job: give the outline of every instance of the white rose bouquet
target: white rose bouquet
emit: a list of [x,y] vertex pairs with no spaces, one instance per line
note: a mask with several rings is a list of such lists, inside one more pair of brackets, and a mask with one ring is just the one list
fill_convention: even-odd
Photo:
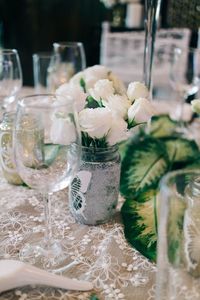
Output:
[[139,82],[130,82],[127,91],[122,81],[106,67],[100,65],[96,65],[74,75],[69,82],[62,85],[57,89],[56,94],[61,96],[68,95],[75,99],[75,103],[78,114],[80,127],[82,135],[82,145],[88,147],[105,148],[116,144],[126,139],[130,136],[131,129],[136,126],[147,123],[154,114],[154,107],[148,99],[148,90],[145,85]]

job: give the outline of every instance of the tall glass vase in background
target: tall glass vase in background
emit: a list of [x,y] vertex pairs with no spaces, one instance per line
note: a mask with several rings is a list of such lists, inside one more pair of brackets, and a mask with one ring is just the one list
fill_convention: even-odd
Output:
[[158,20],[160,11],[161,3],[162,0],[145,0],[145,30],[145,43],[144,56],[143,75],[143,79],[151,94],[151,87],[152,79],[151,81],[152,70],[154,51],[154,46],[156,34]]

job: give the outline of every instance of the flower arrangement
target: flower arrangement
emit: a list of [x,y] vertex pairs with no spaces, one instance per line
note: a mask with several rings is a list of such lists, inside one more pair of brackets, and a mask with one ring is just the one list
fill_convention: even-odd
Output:
[[83,71],[78,73],[71,78],[69,82],[62,85],[56,90],[56,95],[68,95],[75,99],[75,103],[78,113],[79,121],[82,137],[82,145],[87,147],[104,148],[114,145],[126,139],[130,136],[132,129],[136,126],[147,123],[155,112],[152,104],[148,99],[148,90],[145,85],[139,82],[131,82],[128,87],[128,89],[126,89],[123,83],[114,73],[104,66],[98,65],[86,69]]

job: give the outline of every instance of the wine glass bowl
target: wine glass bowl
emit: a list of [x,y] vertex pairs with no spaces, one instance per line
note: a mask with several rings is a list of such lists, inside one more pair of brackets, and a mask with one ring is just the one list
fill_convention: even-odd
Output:
[[50,93],[54,92],[53,87],[52,88],[50,84],[51,82],[51,66],[54,60],[54,55],[50,52],[37,52],[32,55],[33,67],[34,89],[35,88],[36,93]]
[[0,99],[2,107],[5,106],[5,107],[14,101],[17,94],[20,90],[22,86],[22,73],[20,61],[17,50],[15,49],[1,49],[0,52]]
[[171,65],[170,80],[171,85],[174,90],[181,96],[183,100],[187,99],[187,97],[195,94],[198,92],[200,85],[200,52],[198,49],[188,48],[185,49],[175,48],[172,57]]
[[62,84],[68,82],[73,75],[81,71],[86,68],[86,61],[84,47],[82,43],[80,42],[59,42],[53,44],[53,50],[54,56],[52,57],[52,61],[50,65],[50,74],[49,78],[50,82],[48,83],[52,86],[55,86],[55,89],[59,87]]
[[43,195],[45,207],[45,226],[46,232],[44,241],[36,239],[33,244],[30,241],[21,251],[21,256],[24,260],[32,258],[32,262],[37,266],[50,269],[60,269],[66,265],[64,252],[62,248],[62,241],[58,241],[52,238],[51,219],[51,201],[52,193],[67,187],[74,176],[79,166],[81,146],[80,133],[74,108],[73,100],[69,97],[65,98],[51,94],[27,96],[20,100],[18,102],[14,134],[14,152],[16,165],[18,172],[26,184]]

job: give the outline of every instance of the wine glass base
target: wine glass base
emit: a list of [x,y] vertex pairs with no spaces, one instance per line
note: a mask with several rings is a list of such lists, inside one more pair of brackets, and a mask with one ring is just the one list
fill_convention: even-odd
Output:
[[52,241],[54,242],[48,244],[44,241],[39,240],[41,241],[34,241],[34,243],[28,243],[21,249],[20,254],[20,259],[23,261],[33,265],[39,268],[54,272],[62,272],[69,268],[70,259],[66,252],[64,251],[66,251],[61,243],[61,241]]

